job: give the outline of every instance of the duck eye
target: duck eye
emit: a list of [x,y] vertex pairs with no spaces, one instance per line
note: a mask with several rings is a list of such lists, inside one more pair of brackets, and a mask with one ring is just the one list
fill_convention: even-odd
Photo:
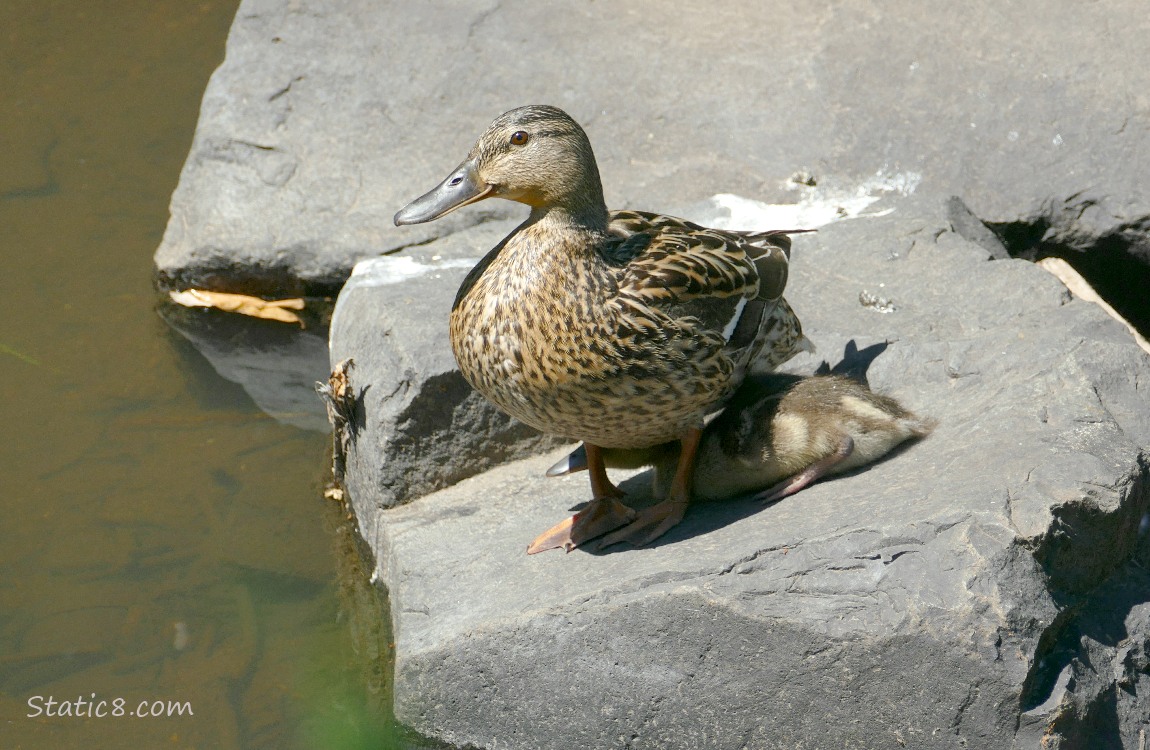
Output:
[[524,131],[517,131],[512,134],[509,141],[511,145],[521,146],[525,145],[529,139],[529,134]]

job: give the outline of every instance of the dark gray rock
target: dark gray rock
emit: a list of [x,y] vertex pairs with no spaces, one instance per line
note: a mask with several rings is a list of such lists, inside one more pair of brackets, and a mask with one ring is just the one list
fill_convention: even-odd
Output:
[[340,294],[332,319],[330,341],[332,365],[351,357],[350,383],[358,406],[349,427],[353,432],[346,458],[345,484],[361,521],[377,518],[378,510],[432,492],[528,451],[544,449],[556,443],[502,413],[471,389],[458,370],[448,342],[448,318],[457,288],[471,267],[512,228],[506,222],[477,227],[399,254],[372,259],[360,263]]
[[1080,616],[1067,618],[1055,632],[1041,669],[1035,670],[1034,683],[1042,686],[1041,694],[1049,694],[1042,706],[1030,707],[1023,714],[1020,735],[1027,736],[1038,747],[1043,735],[1049,735],[1047,746],[1094,748],[1140,748],[1145,745],[1150,719],[1150,650],[1150,604],[1146,602],[1150,584],[1143,542],[1140,559],[1131,562],[1080,604]]
[[[1133,560],[1145,560],[1150,490],[1145,445],[1150,444],[1150,361],[1122,327],[1094,305],[1071,299],[1058,280],[1026,261],[996,260],[949,228],[943,205],[909,199],[888,216],[842,222],[796,239],[790,299],[820,351],[787,367],[805,373],[848,348],[888,342],[866,371],[871,386],[940,421],[931,437],[860,473],[824,482],[765,510],[740,501],[695,507],[684,523],[649,549],[526,556],[525,544],[588,497],[586,477],[545,480],[541,474],[559,454],[514,463],[360,522],[378,555],[378,576],[390,591],[396,643],[396,713],[424,733],[479,747],[861,747],[1084,747],[1082,738],[1135,748],[1149,700],[1141,663],[1149,589],[1138,589]],[[1095,606],[1119,597],[1125,603],[1100,626],[1088,618]],[[645,476],[623,484],[637,502],[645,496]],[[863,291],[886,299],[880,308],[859,304]],[[1116,639],[1116,621],[1131,629]]]
[[1150,126],[1145,95],[1150,86],[1146,46],[1150,18],[1139,0],[1106,3],[976,4],[951,12],[907,2],[880,6],[856,2],[788,7],[731,1],[663,4],[657,13],[636,0],[574,7],[555,2],[381,3],[374,0],[243,0],[231,32],[225,61],[208,86],[195,139],[172,203],[172,217],[155,261],[161,284],[288,294],[337,288],[357,260],[443,235],[511,208],[494,202],[430,225],[395,229],[393,212],[447,175],[491,118],[517,105],[548,102],[565,108],[586,126],[596,149],[610,206],[664,210],[725,191],[781,203],[801,196],[787,177],[802,170],[820,186],[851,191],[875,175],[919,175],[921,193],[961,197],[977,217],[1014,237],[1091,247],[1104,237],[1121,239],[1122,251],[1150,257],[1150,187]]

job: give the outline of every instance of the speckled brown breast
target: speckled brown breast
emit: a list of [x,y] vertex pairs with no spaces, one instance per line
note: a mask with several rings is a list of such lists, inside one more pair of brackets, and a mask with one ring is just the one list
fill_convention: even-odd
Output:
[[[727,355],[724,337],[692,316],[674,317],[619,290],[626,269],[608,265],[594,253],[595,237],[544,237],[529,227],[519,230],[481,261],[462,285],[450,318],[451,343],[462,373],[473,386],[507,413],[539,430],[604,447],[626,448],[645,447],[676,439],[723,403],[741,379],[744,363],[736,363]],[[798,321],[786,307],[765,336],[787,338],[786,328]]]

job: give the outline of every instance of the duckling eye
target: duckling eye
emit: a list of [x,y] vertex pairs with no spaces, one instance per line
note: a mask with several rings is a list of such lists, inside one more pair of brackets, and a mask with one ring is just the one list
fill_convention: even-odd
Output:
[[512,134],[509,141],[511,145],[521,146],[525,145],[529,139],[529,134],[524,131],[517,131]]

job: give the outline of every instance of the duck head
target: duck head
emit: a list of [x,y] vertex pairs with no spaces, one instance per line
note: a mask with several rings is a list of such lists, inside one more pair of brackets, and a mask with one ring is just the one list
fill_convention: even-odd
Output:
[[556,211],[576,222],[606,229],[607,215],[599,174],[590,143],[583,129],[565,112],[553,106],[533,105],[514,109],[499,116],[473,146],[466,159],[437,186],[399,211],[394,217],[395,225],[415,224],[434,220],[460,207],[492,197],[504,198],[529,205],[535,217]]

